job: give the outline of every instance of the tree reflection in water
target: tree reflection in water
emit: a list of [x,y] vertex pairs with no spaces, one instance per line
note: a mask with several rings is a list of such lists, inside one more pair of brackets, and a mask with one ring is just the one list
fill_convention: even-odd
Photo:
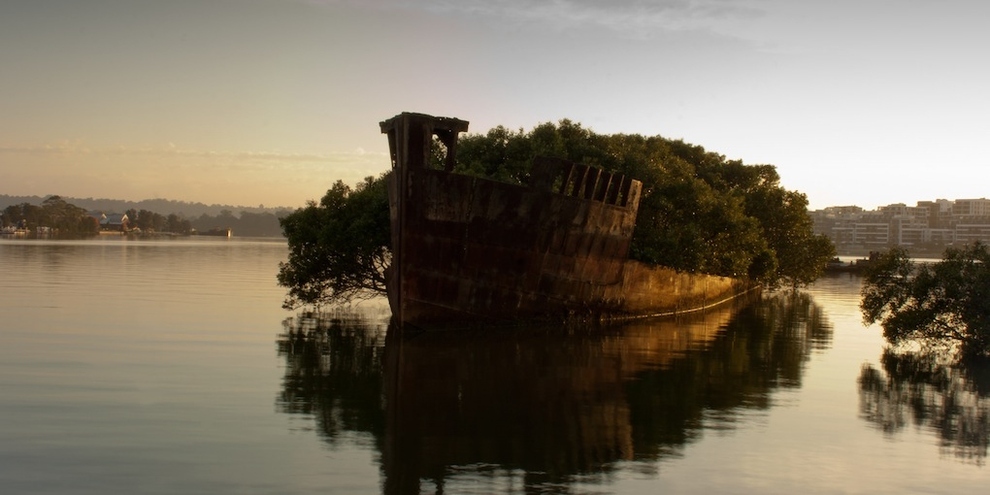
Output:
[[319,424],[319,433],[330,443],[334,445],[342,432],[369,432],[379,439],[384,429],[382,369],[386,325],[362,313],[336,312],[332,313],[304,313],[283,322],[284,332],[277,341],[278,353],[286,359],[286,369],[281,392],[277,400],[278,406],[283,413],[313,414]]
[[969,360],[957,361],[936,352],[903,352],[887,348],[881,358],[882,372],[870,365],[864,365],[859,379],[861,417],[874,424],[886,434],[892,435],[901,430],[909,423],[932,431],[938,436],[941,450],[979,465],[985,465],[990,435],[990,362]]
[[706,428],[730,428],[741,410],[768,408],[775,388],[800,386],[805,361],[812,351],[831,345],[831,327],[807,294],[787,292],[689,317],[637,321],[603,328],[561,327],[481,329],[401,335],[392,327],[383,338],[384,323],[342,313],[321,319],[313,315],[287,320],[278,346],[288,365],[279,404],[284,412],[314,414],[325,439],[334,444],[343,430],[370,433],[380,454],[384,493],[417,493],[423,483],[456,492],[457,483],[490,484],[488,491],[567,493],[575,482],[606,483],[619,466],[655,474],[660,459],[677,454]]

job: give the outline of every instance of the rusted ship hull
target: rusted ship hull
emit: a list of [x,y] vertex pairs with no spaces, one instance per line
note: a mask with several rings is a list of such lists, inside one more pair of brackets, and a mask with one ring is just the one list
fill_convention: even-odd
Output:
[[[702,309],[731,299],[750,288],[744,281],[721,277],[691,275],[627,260],[641,189],[641,183],[588,166],[552,159],[538,159],[534,164],[529,185],[509,184],[452,172],[457,133],[467,131],[467,121],[404,113],[382,123],[382,131],[388,134],[394,167],[389,192],[392,229],[393,261],[388,278],[388,296],[393,315],[401,322],[424,327],[530,320],[606,319],[678,313]],[[448,150],[445,169],[429,168],[430,146],[435,135]]]

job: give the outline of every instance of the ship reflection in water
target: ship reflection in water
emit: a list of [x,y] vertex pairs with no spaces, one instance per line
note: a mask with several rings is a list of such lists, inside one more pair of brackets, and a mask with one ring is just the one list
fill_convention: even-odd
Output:
[[380,453],[384,493],[454,490],[458,483],[489,484],[490,491],[506,491],[506,486],[526,492],[566,492],[572,483],[608,484],[609,474],[620,468],[648,474],[658,470],[656,461],[677,454],[706,428],[730,428],[738,413],[768,408],[774,389],[801,386],[803,365],[813,350],[829,347],[833,329],[808,295],[789,292],[677,319],[642,320],[607,328],[539,327],[433,332],[400,335],[380,318],[374,320],[347,313],[288,319],[278,348],[288,364],[279,403],[284,412],[313,414],[326,441],[336,444],[346,432],[370,433]]

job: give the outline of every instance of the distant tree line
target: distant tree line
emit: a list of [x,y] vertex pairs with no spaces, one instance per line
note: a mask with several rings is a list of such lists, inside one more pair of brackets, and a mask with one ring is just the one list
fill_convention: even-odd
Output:
[[128,229],[138,229],[142,232],[165,232],[179,234],[190,234],[193,228],[190,221],[174,213],[167,215],[163,215],[152,211],[130,209],[125,213],[128,219]]
[[[196,231],[203,232],[214,228],[231,229],[239,236],[277,237],[282,235],[278,216],[272,212],[258,212],[243,211],[238,215],[234,215],[232,211],[224,209],[217,215],[202,214],[191,219],[182,214],[172,213],[165,215],[149,210],[132,208],[125,211],[128,221],[127,230],[138,229],[143,232],[171,233],[185,235]],[[39,206],[26,202],[7,206],[0,214],[0,226],[6,227],[10,226],[26,228],[37,231],[40,226],[60,235],[85,235],[98,233],[101,227],[98,219],[87,210],[68,202],[58,195],[47,197]]]
[[[142,210],[173,213],[188,219],[194,219],[203,215],[218,216],[225,210],[236,212],[263,213],[271,213],[279,217],[292,212],[293,207],[268,207],[264,205],[252,206],[239,206],[215,204],[209,204],[163,199],[149,199],[138,201],[134,201],[100,198],[77,198],[65,196],[60,196],[66,201],[90,211],[115,212],[125,212],[129,210]],[[0,209],[12,205],[26,203],[37,205],[44,200],[45,196],[19,196],[0,194]]]
[[145,210],[132,210],[126,212],[132,228],[138,228],[143,231],[168,232],[183,234],[188,234],[194,232],[204,232],[214,229],[231,229],[236,236],[247,237],[277,237],[282,235],[278,216],[271,212],[255,213],[243,211],[238,215],[229,210],[223,210],[217,215],[203,214],[196,218],[188,219],[183,216],[173,213],[166,216]]
[[[255,213],[248,211],[241,211],[236,217],[231,210],[221,210],[220,214],[213,216],[205,213],[196,218],[190,220],[190,226],[200,232],[204,232],[214,228],[232,229],[235,235],[241,237],[279,237],[283,236],[279,221],[280,215],[270,212]],[[283,215],[290,214],[286,210]]]
[[99,228],[98,220],[90,216],[85,209],[69,203],[55,195],[43,200],[40,205],[25,203],[6,206],[0,215],[0,223],[4,227],[15,227],[35,230],[42,226],[56,233],[73,235],[86,234],[95,234]]
[[[683,271],[745,278],[771,286],[783,284],[796,287],[819,278],[835,250],[829,238],[814,234],[805,194],[784,189],[774,165],[747,165],[680,140],[629,134],[600,135],[566,119],[556,123],[543,123],[528,132],[497,127],[484,134],[468,134],[458,141],[456,172],[518,183],[527,183],[534,156],[550,156],[590,165],[643,181],[643,190],[630,255],[634,259]],[[285,307],[343,302],[362,295],[385,292],[383,272],[389,261],[389,217],[386,193],[387,172],[376,178],[369,177],[352,189],[338,180],[319,203],[312,202],[281,220],[290,248],[289,260],[280,266],[279,283],[289,289]],[[439,164],[444,150],[435,142],[434,157]]]

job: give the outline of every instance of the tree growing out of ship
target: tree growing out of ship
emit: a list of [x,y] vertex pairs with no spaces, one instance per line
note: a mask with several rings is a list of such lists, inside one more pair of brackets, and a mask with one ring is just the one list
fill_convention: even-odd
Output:
[[682,271],[748,278],[773,286],[781,283],[793,286],[806,284],[821,276],[826,263],[834,254],[834,247],[826,236],[814,234],[806,195],[782,188],[778,174],[772,165],[747,165],[682,141],[655,136],[647,137],[636,134],[600,135],[568,120],[557,123],[544,123],[527,132],[497,127],[487,133],[464,136],[458,144],[458,171],[524,183],[533,157],[542,155],[561,158],[624,174],[643,182],[643,191],[632,241],[631,257],[644,262],[671,267]]
[[316,306],[346,302],[354,299],[385,293],[385,270],[391,260],[390,245],[390,231],[386,173],[376,178],[369,177],[353,188],[338,180],[327,192],[318,204],[311,201],[306,206],[279,220],[289,245],[288,261],[280,263],[277,279],[279,284],[289,289],[282,306],[288,309],[309,305]]
[[894,248],[876,257],[865,275],[860,307],[866,324],[880,322],[885,338],[893,344],[917,343],[928,349],[955,348],[963,357],[990,356],[990,258],[990,250],[986,244],[975,243],[959,248],[947,248],[942,260],[932,264],[916,264],[903,248]]
[[[582,163],[641,180],[644,186],[629,255],[634,259],[687,272],[746,278],[772,286],[783,284],[799,287],[818,278],[835,249],[826,236],[814,235],[805,195],[784,189],[773,165],[746,165],[679,140],[633,134],[599,135],[567,119],[556,123],[543,123],[528,132],[498,126],[483,134],[469,134],[459,139],[456,172],[516,183],[526,183],[534,156],[549,156]],[[389,259],[389,230],[387,194],[384,176],[364,181],[353,189],[338,181],[318,204],[312,203],[281,220],[290,248],[290,259],[280,267],[279,284],[289,288],[286,306],[345,302],[359,295],[384,293],[384,269]]]

